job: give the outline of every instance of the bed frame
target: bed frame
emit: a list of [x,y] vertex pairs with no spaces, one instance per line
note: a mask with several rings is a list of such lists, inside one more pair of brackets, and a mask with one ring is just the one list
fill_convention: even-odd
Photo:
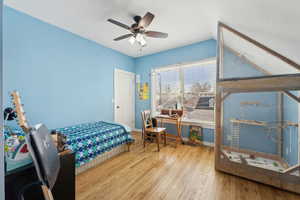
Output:
[[99,155],[93,160],[77,168],[76,169],[76,175],[77,175],[86,171],[91,168],[95,167],[104,162],[110,159],[123,153],[124,152],[128,152],[130,151],[130,147],[132,143],[125,143],[127,144],[123,144],[109,151]]

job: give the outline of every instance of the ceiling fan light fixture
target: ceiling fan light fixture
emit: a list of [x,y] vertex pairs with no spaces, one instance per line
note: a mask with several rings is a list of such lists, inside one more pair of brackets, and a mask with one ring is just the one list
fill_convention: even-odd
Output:
[[144,38],[145,37],[142,37],[139,42],[142,47],[146,46],[146,42]]
[[137,33],[136,36],[136,41],[141,42],[143,39],[143,35],[139,33]]
[[142,46],[145,46],[146,45],[146,41],[143,35],[144,34],[138,33],[135,38],[138,43]]
[[132,36],[131,36],[128,41],[130,41],[128,42],[132,45],[135,43],[136,39]]

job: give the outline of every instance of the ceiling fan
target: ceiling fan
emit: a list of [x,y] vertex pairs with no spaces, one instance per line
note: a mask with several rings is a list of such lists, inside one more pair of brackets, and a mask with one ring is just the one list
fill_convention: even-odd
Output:
[[154,31],[147,31],[146,29],[151,23],[155,16],[151,13],[147,12],[144,17],[138,16],[134,16],[133,19],[136,22],[130,26],[124,24],[113,19],[108,19],[108,21],[116,25],[126,29],[130,31],[131,33],[123,35],[114,39],[114,41],[117,41],[129,38],[129,42],[133,45],[137,41],[142,47],[146,45],[146,41],[144,37],[147,36],[147,37],[160,38],[167,38],[168,34],[166,33]]

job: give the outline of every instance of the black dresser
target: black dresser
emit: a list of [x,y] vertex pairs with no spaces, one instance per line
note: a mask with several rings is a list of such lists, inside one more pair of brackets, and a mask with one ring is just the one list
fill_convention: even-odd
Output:
[[[61,168],[56,182],[52,190],[53,196],[55,200],[75,200],[75,154],[70,151],[64,151],[60,155]],[[29,183],[34,182],[38,180],[33,163],[28,165],[24,166],[8,172],[5,176],[5,200],[17,200],[17,191],[19,191],[21,187]],[[33,186],[25,192],[24,197],[25,200],[44,200],[40,186]]]

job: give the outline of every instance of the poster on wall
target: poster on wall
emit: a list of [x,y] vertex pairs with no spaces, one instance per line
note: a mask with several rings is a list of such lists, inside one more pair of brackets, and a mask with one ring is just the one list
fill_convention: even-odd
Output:
[[149,98],[149,86],[147,82],[146,82],[142,84],[138,87],[139,89],[139,96],[140,100],[148,100]]
[[203,134],[202,127],[198,126],[194,126],[193,125],[189,126],[189,143],[194,144],[202,144],[203,140]]

